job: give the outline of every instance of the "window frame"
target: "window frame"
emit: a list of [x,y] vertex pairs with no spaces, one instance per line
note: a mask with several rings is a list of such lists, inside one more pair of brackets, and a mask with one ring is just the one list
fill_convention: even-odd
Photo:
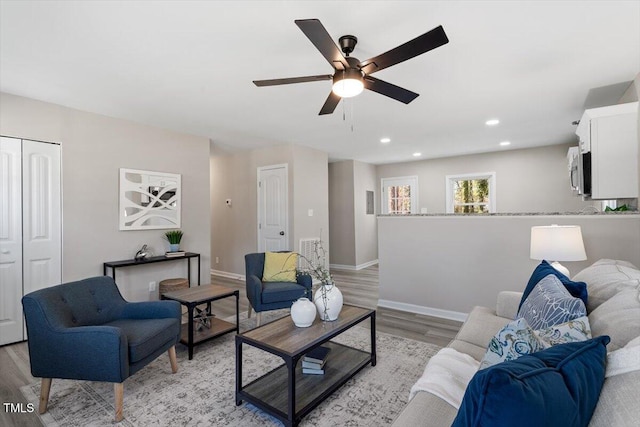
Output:
[[472,180],[487,179],[489,182],[489,203],[479,203],[476,205],[486,205],[488,208],[488,213],[496,213],[496,172],[484,172],[482,173],[472,173],[464,174],[446,175],[446,213],[455,213],[454,206],[454,188],[455,190],[454,182],[461,180]]
[[412,176],[391,177],[385,178],[381,178],[381,195],[380,199],[381,203],[380,213],[388,215],[404,215],[400,214],[390,213],[388,209],[388,193],[385,189],[385,187],[394,186],[410,186],[411,190],[410,202],[411,204],[411,212],[408,214],[416,214],[418,211],[418,178],[417,174]]

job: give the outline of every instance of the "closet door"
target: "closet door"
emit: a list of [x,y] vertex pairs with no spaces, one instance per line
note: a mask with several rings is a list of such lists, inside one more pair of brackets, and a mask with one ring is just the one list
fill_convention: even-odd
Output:
[[0,345],[23,340],[23,320],[21,298],[23,294],[22,281],[22,200],[21,188],[22,176],[21,139],[1,137],[0,142]]
[[61,188],[60,145],[24,140],[22,147],[23,177],[23,289],[25,294],[47,287],[61,283]]

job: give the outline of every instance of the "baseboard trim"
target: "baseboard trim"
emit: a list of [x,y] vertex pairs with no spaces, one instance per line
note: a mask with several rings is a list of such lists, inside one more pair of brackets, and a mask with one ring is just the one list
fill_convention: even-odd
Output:
[[330,264],[330,268],[334,268],[339,269],[356,271],[359,270],[378,264],[378,259],[371,261],[358,265],[354,266],[352,265]]
[[234,273],[223,271],[212,269],[211,269],[209,274],[237,280],[246,281],[246,279],[245,275]]
[[459,312],[434,308],[399,302],[380,299],[378,302],[378,306],[397,310],[426,315],[463,322],[467,319],[468,313]]

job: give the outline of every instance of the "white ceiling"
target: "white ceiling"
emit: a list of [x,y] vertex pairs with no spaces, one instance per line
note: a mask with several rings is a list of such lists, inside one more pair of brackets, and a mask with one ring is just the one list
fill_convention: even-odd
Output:
[[[383,1],[299,2],[277,1],[190,2],[4,1],[0,2],[0,91],[206,137],[221,145],[243,149],[288,143],[302,144],[328,152],[331,159],[354,159],[375,164],[414,160],[412,153],[418,151],[428,158],[502,150],[499,141],[511,140],[511,149],[564,143],[574,141],[572,121],[580,118],[589,90],[632,80],[640,70],[640,1]],[[252,80],[333,73],[330,66],[294,23],[295,19],[319,18],[334,39],[349,33],[360,39],[352,56],[364,60],[395,47],[441,24],[451,41],[447,45],[380,72],[374,76],[421,94],[409,106],[369,91],[339,106],[333,115],[317,116],[330,90],[330,81],[261,88],[253,86]],[[496,116],[502,123],[489,129],[483,122]],[[379,144],[380,137],[392,137],[390,145]]]

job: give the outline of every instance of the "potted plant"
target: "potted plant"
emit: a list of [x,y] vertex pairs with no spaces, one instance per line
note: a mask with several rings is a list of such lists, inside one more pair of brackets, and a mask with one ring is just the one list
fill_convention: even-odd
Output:
[[184,233],[180,230],[171,230],[166,232],[165,233],[165,237],[169,243],[169,251],[174,252],[179,251],[180,247],[180,243]]

